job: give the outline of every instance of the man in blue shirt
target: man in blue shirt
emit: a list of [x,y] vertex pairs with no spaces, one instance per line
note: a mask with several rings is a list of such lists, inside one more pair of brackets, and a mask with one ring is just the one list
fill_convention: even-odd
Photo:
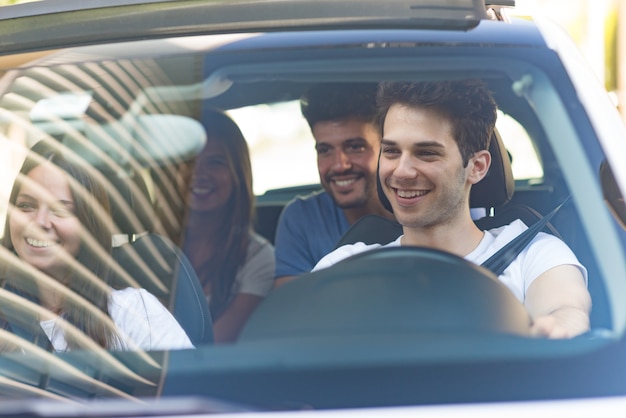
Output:
[[376,188],[376,172],[380,143],[380,127],[375,120],[377,83],[329,83],[313,86],[301,99],[301,110],[311,129],[315,142],[319,175],[323,190],[308,196],[298,197],[288,204],[283,211],[279,220],[275,241],[276,267],[276,285],[280,285],[299,274],[310,271],[321,258],[334,249],[339,240],[352,224],[365,215],[374,214],[393,219],[393,215],[384,209],[378,198]]

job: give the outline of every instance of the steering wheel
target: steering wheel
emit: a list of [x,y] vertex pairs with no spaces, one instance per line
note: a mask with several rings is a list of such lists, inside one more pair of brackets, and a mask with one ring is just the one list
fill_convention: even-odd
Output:
[[352,256],[326,269],[302,275],[272,292],[253,313],[240,336],[240,341],[284,337],[384,333],[428,333],[499,334],[528,335],[530,318],[525,308],[492,272],[455,255],[430,248],[401,246],[380,248]]

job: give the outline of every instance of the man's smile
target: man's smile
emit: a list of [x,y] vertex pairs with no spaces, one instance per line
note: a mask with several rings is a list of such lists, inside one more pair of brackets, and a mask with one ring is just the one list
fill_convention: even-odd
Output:
[[348,174],[350,175],[330,176],[327,183],[334,185],[337,189],[349,189],[358,181],[364,177],[358,174]]
[[395,193],[400,197],[409,199],[423,196],[429,193],[431,191],[429,190],[414,190],[400,189],[396,189],[394,188]]
[[331,180],[335,183],[334,184],[340,187],[347,187],[353,184],[357,179],[356,178],[353,178],[349,179],[337,179]]

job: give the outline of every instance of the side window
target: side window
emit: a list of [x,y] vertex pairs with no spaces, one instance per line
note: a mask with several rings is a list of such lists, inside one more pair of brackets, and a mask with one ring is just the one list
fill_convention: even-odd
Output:
[[314,147],[315,143],[307,123],[301,113],[299,101],[295,100],[287,102],[268,105],[264,104],[229,110],[228,114],[238,125],[247,141],[250,150],[254,184],[254,191],[256,195],[261,195],[269,190],[302,185],[319,183],[319,177],[317,169],[317,156]]
[[[24,128],[18,123],[12,123],[10,116],[3,120],[0,117],[0,180],[0,219],[0,225],[4,225],[8,209],[8,202],[13,182],[26,155],[25,147],[28,139],[28,134]],[[0,239],[4,233],[4,229],[0,227]]]
[[506,148],[510,154],[512,161],[512,169],[515,180],[524,182],[530,184],[542,183],[544,174],[542,164],[531,139],[524,127],[516,120],[510,116],[498,110],[498,114],[496,126],[501,136]]
[[[248,142],[251,154],[255,194],[260,195],[268,190],[307,184],[319,183],[313,139],[306,121],[301,115],[298,100],[283,103],[268,105],[264,104],[229,110],[228,113],[239,126]],[[516,180],[531,184],[543,182],[543,167],[529,134],[518,121],[503,112],[498,111],[497,127],[511,156],[513,173]],[[274,175],[276,167],[281,167],[281,172],[289,172],[290,176]]]

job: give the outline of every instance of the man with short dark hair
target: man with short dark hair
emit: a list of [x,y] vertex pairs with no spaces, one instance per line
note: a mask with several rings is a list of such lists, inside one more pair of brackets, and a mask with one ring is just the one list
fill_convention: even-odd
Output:
[[[433,248],[453,253],[479,265],[528,228],[519,220],[499,228],[483,231],[476,226],[470,216],[469,197],[471,188],[487,174],[491,161],[488,149],[496,118],[496,103],[484,84],[477,80],[414,83],[404,82],[387,82],[380,85],[378,96],[379,116],[383,129],[379,167],[379,177],[382,190],[403,230],[403,235],[388,246],[407,245]],[[534,335],[563,338],[577,335],[589,330],[590,297],[586,287],[587,272],[566,244],[552,235],[539,233],[504,271],[499,278],[525,306],[533,321],[530,332]],[[351,255],[381,246],[359,243],[340,247],[317,263],[315,270],[327,267]]]
[[311,270],[321,257],[333,250],[339,240],[352,224],[365,215],[375,214],[393,219],[392,215],[383,208],[377,196],[375,177],[380,144],[380,129],[376,121],[376,99],[377,83],[328,83],[313,86],[301,99],[301,108],[314,136],[320,180],[324,190],[305,197],[298,197],[288,204],[281,215],[277,229],[275,242],[276,264],[276,284],[280,285],[294,276]]

